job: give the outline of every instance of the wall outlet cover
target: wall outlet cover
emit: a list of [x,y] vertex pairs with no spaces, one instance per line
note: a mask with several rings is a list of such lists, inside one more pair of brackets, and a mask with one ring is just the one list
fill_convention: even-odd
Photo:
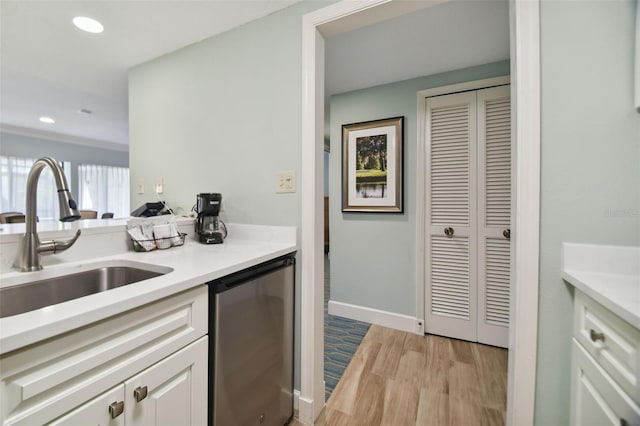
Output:
[[162,194],[163,192],[163,178],[161,177],[157,177],[156,180],[155,188],[155,192],[158,194]]

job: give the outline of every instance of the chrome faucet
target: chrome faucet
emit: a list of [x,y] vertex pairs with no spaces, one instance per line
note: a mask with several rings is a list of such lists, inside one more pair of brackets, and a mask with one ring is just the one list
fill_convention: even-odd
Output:
[[60,241],[51,240],[40,242],[37,232],[37,184],[42,171],[47,165],[51,168],[56,184],[59,200],[60,222],[69,222],[79,219],[80,215],[77,209],[77,205],[70,192],[64,173],[55,159],[48,157],[44,157],[35,161],[28,175],[26,193],[26,214],[25,220],[26,232],[23,238],[21,247],[13,266],[23,272],[42,270],[40,255],[53,254],[63,251],[72,246],[78,238],[81,232],[79,228],[71,239]]

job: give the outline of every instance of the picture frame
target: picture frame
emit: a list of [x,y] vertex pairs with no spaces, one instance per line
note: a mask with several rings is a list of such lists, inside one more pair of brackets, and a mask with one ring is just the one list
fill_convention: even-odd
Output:
[[379,120],[342,125],[342,147],[343,151],[342,176],[342,212],[403,213],[403,138],[404,116]]

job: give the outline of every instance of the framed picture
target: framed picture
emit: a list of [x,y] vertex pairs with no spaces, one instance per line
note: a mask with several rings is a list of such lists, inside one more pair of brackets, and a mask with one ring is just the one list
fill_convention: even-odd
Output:
[[342,199],[342,212],[376,212],[403,213],[403,126],[404,116],[395,118],[343,125],[342,130],[343,142]]

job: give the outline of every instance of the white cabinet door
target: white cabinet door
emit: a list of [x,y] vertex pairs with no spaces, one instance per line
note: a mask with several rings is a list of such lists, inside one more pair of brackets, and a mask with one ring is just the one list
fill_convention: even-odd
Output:
[[572,375],[571,425],[578,426],[606,426],[635,425],[640,424],[640,408],[611,378],[593,359],[579,343],[574,338],[572,342],[573,359],[572,366],[573,370]]
[[[124,414],[120,411],[124,409],[124,385],[120,385],[84,404],[50,423],[46,426],[73,426],[84,425],[107,426],[124,426],[125,418]],[[122,406],[117,405],[122,403]]]
[[425,332],[442,335],[468,340],[476,340],[476,304],[476,189],[476,92],[466,92],[458,94],[428,98],[426,102],[427,119],[426,180],[426,224],[425,261],[426,269]]
[[501,86],[477,91],[478,119],[478,301],[478,342],[503,347],[508,347],[508,335],[510,300],[510,237],[511,195],[511,139],[510,86]]
[[206,336],[161,361],[125,382],[126,426],[136,425],[155,426],[161,425],[172,426],[207,425],[207,369],[208,340]]

